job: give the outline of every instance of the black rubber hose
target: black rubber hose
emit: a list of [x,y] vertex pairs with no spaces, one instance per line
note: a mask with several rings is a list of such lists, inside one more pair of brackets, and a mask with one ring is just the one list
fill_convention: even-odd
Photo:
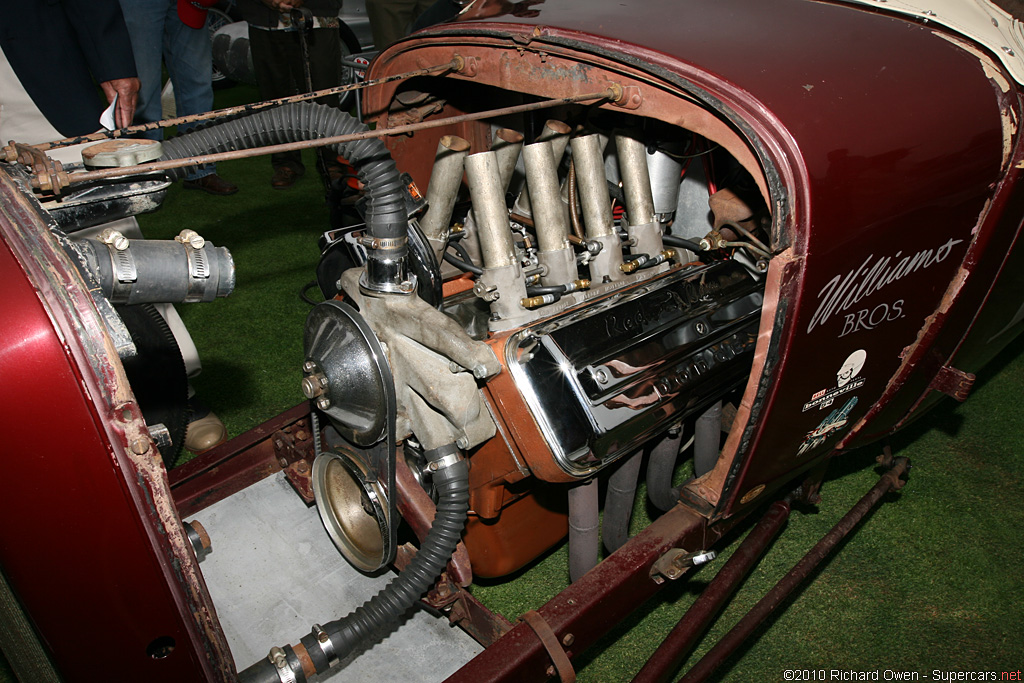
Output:
[[[289,104],[203,127],[164,141],[162,160],[177,159],[192,156],[352,134],[367,131],[368,127],[347,113],[326,105],[304,102]],[[372,138],[329,145],[330,152],[345,159],[357,169],[358,177],[364,184],[367,198],[366,221],[370,236],[380,239],[408,237],[408,221],[403,182],[387,148],[381,140]],[[172,180],[183,179],[190,168],[177,168],[167,171]],[[405,247],[390,251],[389,258],[403,258],[406,252]],[[372,250],[369,257],[373,258],[376,250]]]
[[477,267],[471,256],[465,248],[460,242],[462,240],[449,240],[448,246],[449,246],[455,250],[459,259],[473,267]]
[[[391,631],[405,613],[433,584],[453,554],[462,534],[468,511],[468,461],[460,461],[432,472],[432,480],[438,495],[435,517],[430,530],[421,547],[405,570],[376,595],[344,618],[325,624],[321,629],[327,634],[336,657],[333,661],[343,660],[358,647],[371,645]],[[274,665],[265,658],[240,673],[242,683],[270,683],[278,680]],[[314,632],[301,639],[319,674],[330,667]],[[458,452],[454,444],[423,453],[430,463]]]
[[560,295],[565,294],[567,289],[565,285],[552,285],[548,286],[540,285],[532,285],[527,287],[527,292],[528,296],[538,296],[546,294],[555,294]]
[[483,269],[462,260],[448,252],[445,252],[443,256],[444,260],[459,269],[465,272],[469,272],[475,275],[482,275]]
[[[405,570],[375,596],[344,618],[324,625],[323,629],[329,636],[339,657],[343,659],[358,646],[371,644],[391,631],[401,617],[433,584],[452,556],[461,537],[468,511],[468,461],[461,461],[433,472],[432,480],[438,495],[436,514],[430,530],[420,549]],[[440,457],[436,450],[424,452],[428,462]]]
[[702,252],[703,250],[700,245],[690,240],[672,235],[667,234],[662,236],[662,240],[664,244],[675,247],[682,247],[694,252]]

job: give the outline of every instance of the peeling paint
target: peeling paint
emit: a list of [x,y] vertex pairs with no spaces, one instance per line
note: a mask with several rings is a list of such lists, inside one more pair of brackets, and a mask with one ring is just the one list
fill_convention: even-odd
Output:
[[954,44],[978,58],[981,65],[986,76],[996,84],[1004,94],[1010,91],[1010,83],[1003,75],[1000,68],[988,55],[969,43],[957,37],[944,33],[935,31],[934,35]]

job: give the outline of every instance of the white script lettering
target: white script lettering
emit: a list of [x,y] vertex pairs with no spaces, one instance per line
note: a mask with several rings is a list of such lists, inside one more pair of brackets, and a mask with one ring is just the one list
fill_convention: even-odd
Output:
[[875,293],[917,271],[942,262],[950,255],[953,247],[964,241],[951,239],[937,249],[924,249],[912,255],[901,257],[902,251],[898,251],[894,256],[887,256],[876,258],[873,253],[857,268],[848,272],[846,276],[836,275],[819,292],[820,303],[807,328],[808,334],[817,326],[823,324],[834,314],[846,311],[866,297]]

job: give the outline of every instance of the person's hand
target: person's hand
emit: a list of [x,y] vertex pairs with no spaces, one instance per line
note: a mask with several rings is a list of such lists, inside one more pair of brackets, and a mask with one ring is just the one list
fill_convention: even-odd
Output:
[[115,112],[115,123],[118,128],[123,128],[132,125],[138,94],[140,87],[140,82],[138,78],[125,78],[102,82],[100,84],[109,104],[114,101],[115,95],[118,96]]
[[300,7],[303,5],[304,0],[262,0],[265,5],[274,10],[284,13]]

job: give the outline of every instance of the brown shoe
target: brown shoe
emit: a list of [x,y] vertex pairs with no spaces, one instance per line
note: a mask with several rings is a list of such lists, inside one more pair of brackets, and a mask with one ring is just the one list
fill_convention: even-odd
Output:
[[239,188],[234,184],[222,178],[216,174],[210,174],[195,180],[184,180],[183,185],[184,189],[190,189],[201,190],[212,195],[223,196],[233,195],[238,192]]
[[276,168],[271,179],[271,186],[275,189],[286,189],[294,185],[298,178],[301,174],[289,166],[282,166]]

